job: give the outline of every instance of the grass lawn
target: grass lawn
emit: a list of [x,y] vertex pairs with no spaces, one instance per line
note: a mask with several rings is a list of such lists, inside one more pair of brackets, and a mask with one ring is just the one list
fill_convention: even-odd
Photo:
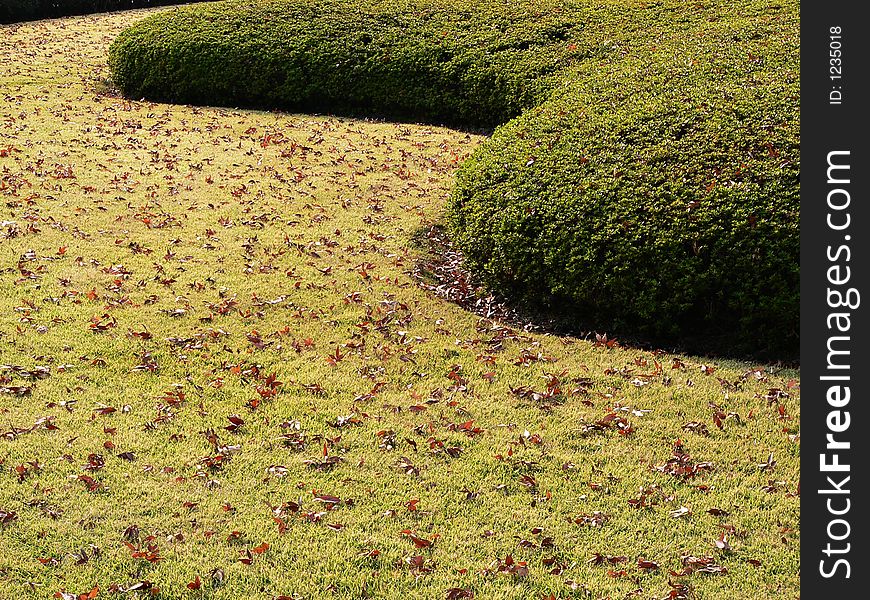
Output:
[[795,598],[799,596],[799,373],[776,367],[669,354],[530,332],[481,318],[424,290],[413,271],[425,252],[414,240],[441,215],[457,164],[484,138],[441,128],[312,116],[151,104],[114,97],[106,84],[106,49],[116,34],[146,13],[135,11],[0,27],[0,200],[0,598],[74,598],[98,589],[97,598],[474,598]]

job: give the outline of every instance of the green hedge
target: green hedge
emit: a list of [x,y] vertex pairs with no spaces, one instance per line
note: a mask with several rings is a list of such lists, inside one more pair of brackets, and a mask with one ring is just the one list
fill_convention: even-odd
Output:
[[551,11],[552,2],[492,3],[419,1],[299,0],[291,1],[226,2],[180,10],[146,19],[121,34],[111,48],[110,63],[115,81],[128,95],[184,103],[287,108],[297,110],[431,120],[453,124],[492,127],[543,101],[567,65],[600,54],[597,48],[589,48],[586,55],[568,49],[568,41],[584,34],[589,11]]
[[797,357],[799,337],[799,28],[797,4],[773,8],[758,2],[732,4],[727,20],[722,5],[686,14],[680,30],[656,37],[654,54],[627,56],[607,64],[586,64],[574,73],[568,89],[499,129],[461,168],[448,210],[452,233],[473,269],[493,288],[536,303],[546,303],[581,326],[613,329],[654,340],[679,340],[692,349],[767,356]]
[[0,0],[0,23],[9,23],[59,17],[63,16],[115,11],[136,8],[145,8],[173,4],[178,4],[204,1],[202,0]]
[[446,214],[452,235],[474,271],[495,291],[554,309],[575,326],[618,331],[658,340],[704,341],[695,347],[742,353],[796,355],[798,342],[799,234],[799,9],[795,0],[774,5],[758,0],[700,2],[613,0],[439,1],[287,0],[250,3],[227,2],[169,11],[146,19],[121,34],[109,51],[115,80],[129,96],[188,103],[270,107],[436,121],[467,126],[500,126],[460,169]]

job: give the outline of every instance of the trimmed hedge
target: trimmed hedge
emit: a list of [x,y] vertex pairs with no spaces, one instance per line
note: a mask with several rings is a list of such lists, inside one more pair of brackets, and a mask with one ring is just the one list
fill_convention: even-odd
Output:
[[173,4],[200,2],[205,0],[0,0],[0,23],[8,23],[28,21],[74,15],[78,15],[123,10],[137,8],[145,8]]
[[585,53],[569,50],[568,40],[583,36],[592,11],[552,11],[553,2],[457,2],[421,1],[297,0],[293,1],[225,2],[162,13],[142,21],[121,34],[110,49],[110,64],[115,82],[130,96],[184,103],[276,108],[435,121],[458,125],[493,127],[544,101],[567,66],[581,59],[600,55],[599,48],[587,48]]
[[605,65],[588,63],[573,73],[568,89],[499,129],[460,169],[447,212],[453,236],[472,268],[492,288],[539,305],[543,302],[576,326],[614,330],[657,341],[678,341],[693,350],[783,358],[797,357],[799,338],[799,28],[797,4],[775,8],[745,1],[726,22],[719,6],[685,16],[684,29],[656,39],[655,55],[628,56]]
[[461,168],[447,208],[447,222],[470,267],[495,291],[554,309],[575,326],[619,331],[660,341],[680,340],[697,349],[791,357],[797,355],[799,299],[799,4],[793,0],[772,6],[761,0],[688,4],[678,0],[581,2],[542,0],[470,2],[462,1],[275,0],[254,3],[225,2],[176,10],[149,17],[122,33],[109,51],[114,80],[128,95],[177,102],[264,107],[429,120],[468,126],[501,125]]

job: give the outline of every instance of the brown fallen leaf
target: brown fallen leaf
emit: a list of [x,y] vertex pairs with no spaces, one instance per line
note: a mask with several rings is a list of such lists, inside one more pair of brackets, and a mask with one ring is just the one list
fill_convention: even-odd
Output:
[[262,544],[253,548],[253,553],[258,554],[262,554],[266,552],[270,547],[270,546],[267,542],[263,542]]

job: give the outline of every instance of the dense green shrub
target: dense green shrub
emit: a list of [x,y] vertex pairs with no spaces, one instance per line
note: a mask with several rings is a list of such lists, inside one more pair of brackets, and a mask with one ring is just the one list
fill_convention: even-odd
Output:
[[567,40],[582,37],[592,10],[552,11],[553,2],[494,2],[314,0],[229,2],[184,9],[146,19],[121,34],[112,47],[109,59],[115,81],[128,95],[186,103],[271,107],[420,119],[475,126],[496,126],[543,100],[567,65],[600,52],[590,47],[587,54],[569,49]]
[[202,0],[0,0],[0,23],[9,23],[34,20],[72,15],[78,15],[138,8],[145,8],[173,4],[178,4],[204,1]]
[[403,0],[399,3],[368,0],[277,0],[252,3],[225,2],[181,9],[149,17],[123,33],[112,46],[109,58],[115,81],[131,96],[190,103],[272,107],[441,121],[468,126],[500,126],[460,169],[446,215],[454,238],[473,270],[494,290],[556,309],[577,326],[622,331],[659,340],[704,339],[722,351],[796,353],[798,340],[799,186],[798,2],[790,0],[774,6],[760,0],[680,2],[526,0],[522,1]]
[[591,63],[577,69],[565,90],[501,128],[460,169],[448,211],[453,236],[474,270],[493,288],[538,304],[545,302],[579,326],[610,329],[657,340],[679,340],[695,349],[772,356],[797,356],[799,333],[799,125],[798,20],[796,6],[774,9],[746,2],[728,21],[711,19],[715,12],[698,10],[693,16],[695,31],[656,37],[657,55],[629,57],[604,65]]

